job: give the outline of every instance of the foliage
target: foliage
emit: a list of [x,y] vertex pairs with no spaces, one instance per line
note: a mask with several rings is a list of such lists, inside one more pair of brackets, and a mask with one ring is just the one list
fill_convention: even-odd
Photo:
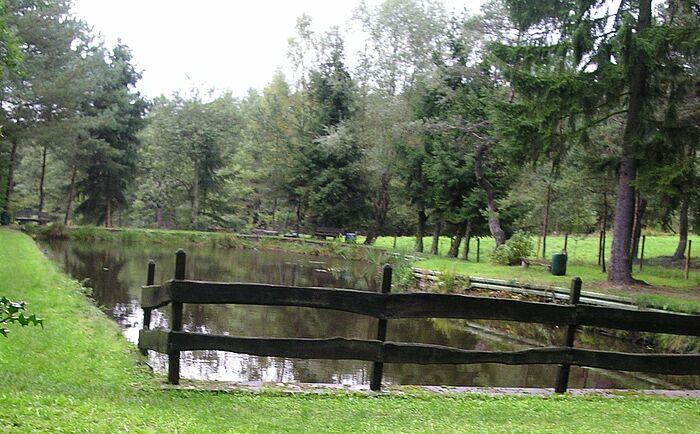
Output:
[[491,255],[491,259],[494,263],[504,265],[518,265],[524,259],[530,256],[534,253],[534,246],[530,235],[523,232],[516,232],[505,244],[497,247]]
[[139,156],[144,165],[136,195],[139,201],[143,220],[159,227],[174,225],[191,228],[206,228],[232,222],[230,216],[235,210],[235,205],[223,186],[240,171],[233,165],[228,166],[232,161],[230,157],[235,151],[238,140],[238,102],[229,95],[223,95],[207,102],[196,93],[190,96],[174,95],[170,98],[162,97],[157,99],[147,117],[148,125],[140,136],[143,143]]
[[135,180],[134,174],[137,162],[137,134],[144,124],[143,116],[147,106],[146,101],[132,89],[140,77],[131,64],[131,54],[127,46],[119,45],[108,54],[109,62],[102,66],[104,75],[100,79],[95,99],[85,111],[99,117],[103,120],[89,129],[90,136],[94,141],[94,146],[87,150],[91,163],[87,168],[85,177],[79,182],[77,186],[84,199],[75,210],[84,215],[87,221],[93,223],[103,222],[106,226],[112,226],[112,213],[127,207],[126,192]]
[[[0,112],[0,204],[7,214],[24,207],[49,211],[52,220],[111,226],[246,231],[256,227],[310,233],[317,226],[333,226],[360,232],[365,243],[373,244],[383,235],[417,234],[414,249],[423,251],[423,235],[436,232],[449,236],[450,255],[456,256],[465,239],[492,234],[500,245],[516,230],[586,234],[623,226],[635,234],[611,237],[614,242],[630,241],[630,251],[615,258],[632,259],[640,229],[679,233],[675,257],[683,254],[687,232],[699,228],[697,97],[697,8],[694,2],[669,1],[652,10],[649,31],[638,30],[649,0],[608,5],[603,2],[532,2],[497,0],[485,4],[480,13],[450,12],[438,1],[396,0],[358,4],[352,24],[361,35],[361,53],[346,51],[347,28],[335,27],[319,32],[309,16],[300,17],[289,44],[289,68],[280,67],[262,90],[251,90],[242,98],[192,89],[146,101],[136,90],[140,76],[125,45],[107,46],[73,13],[69,0],[11,1],[0,3],[0,39],[7,52],[0,54],[4,103]],[[635,70],[645,74],[633,87]]]
[[43,320],[36,317],[36,313],[29,316],[25,316],[24,312],[26,309],[26,302],[13,302],[3,296],[0,299],[0,333],[5,337],[7,337],[10,331],[5,325],[14,324],[18,324],[24,327],[31,325],[35,326],[40,325],[43,329]]

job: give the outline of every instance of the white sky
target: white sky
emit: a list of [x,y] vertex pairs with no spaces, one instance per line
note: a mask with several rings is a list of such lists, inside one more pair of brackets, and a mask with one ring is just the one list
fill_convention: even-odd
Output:
[[[342,1],[330,0],[74,0],[73,13],[93,27],[94,33],[103,35],[109,46],[114,45],[118,38],[131,48],[136,66],[144,72],[138,87],[146,96],[153,97],[179,90],[202,89],[231,90],[235,96],[244,96],[249,88],[262,89],[271,79],[276,69],[287,66],[287,40],[295,34],[296,19],[304,13],[312,17],[312,29],[321,32],[335,25],[346,29],[359,0]],[[461,11],[465,6],[474,13],[485,0],[443,0],[448,9]],[[346,41],[348,58],[352,56],[352,41]],[[370,6],[380,4],[381,0],[366,0]]]

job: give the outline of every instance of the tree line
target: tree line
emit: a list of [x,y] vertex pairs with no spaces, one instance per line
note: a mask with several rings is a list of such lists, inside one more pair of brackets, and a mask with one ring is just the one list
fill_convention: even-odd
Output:
[[7,216],[22,207],[49,211],[55,220],[101,225],[242,230],[259,227],[298,232],[321,226],[361,231],[368,243],[385,234],[416,234],[416,251],[423,251],[424,234],[452,236],[450,255],[457,256],[464,239],[489,234],[501,246],[517,229],[541,234],[543,254],[549,232],[585,233],[614,230],[608,279],[617,282],[632,282],[631,267],[643,226],[679,233],[678,257],[683,257],[689,230],[700,227],[697,175],[699,82],[696,58],[700,44],[700,5],[695,1],[669,0],[652,9],[652,1],[552,1],[492,0],[477,14],[448,12],[438,0],[387,0],[375,7],[359,2],[350,29],[362,35],[360,52],[346,54],[347,29],[316,30],[310,17],[302,15],[288,44],[288,69],[275,72],[265,89],[249,91],[243,98],[192,89],[148,101],[134,89],[139,77],[127,46],[106,47],[94,38],[88,26],[74,17],[66,0],[7,0],[2,3],[2,137],[0,143],[0,205]]

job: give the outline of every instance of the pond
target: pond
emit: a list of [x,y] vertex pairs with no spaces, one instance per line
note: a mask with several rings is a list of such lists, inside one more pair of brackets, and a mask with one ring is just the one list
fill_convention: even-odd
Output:
[[[156,283],[169,279],[174,275],[175,247],[171,245],[107,242],[64,242],[40,242],[41,249],[67,273],[91,288],[95,303],[119,324],[128,340],[136,344],[144,317],[139,304],[140,288],[146,281],[147,262],[151,259],[156,261]],[[187,276],[194,279],[239,282],[253,282],[299,286],[319,286],[378,291],[381,269],[379,265],[340,259],[280,252],[188,246]],[[241,336],[321,338],[338,336],[362,339],[376,338],[377,320],[351,313],[305,308],[228,305],[184,305],[184,330]],[[328,383],[351,385],[369,384],[372,363],[358,361],[305,360],[255,356],[217,351],[194,351],[181,353],[181,378],[243,382]],[[537,345],[556,344],[563,341],[563,331],[548,327],[514,323],[468,322],[457,320],[410,319],[389,321],[387,340],[440,344],[466,349],[512,351]],[[543,365],[510,366],[495,364],[465,365],[443,365],[385,364],[384,383],[392,384],[516,387],[553,387],[557,367]],[[632,375],[610,371],[572,367],[570,382],[571,388],[700,388],[699,376],[660,376]],[[634,352],[644,350],[618,340],[590,333],[580,333],[576,346]],[[149,364],[158,372],[167,372],[167,356],[149,351]],[[169,308],[154,310],[151,328],[167,327]],[[530,339],[518,338],[519,333]]]

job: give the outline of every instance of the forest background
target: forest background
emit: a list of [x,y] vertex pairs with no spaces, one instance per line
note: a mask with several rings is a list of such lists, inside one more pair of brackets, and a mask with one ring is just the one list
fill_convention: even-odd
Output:
[[264,90],[252,90],[243,98],[195,89],[147,100],[134,89],[140,77],[126,45],[106,46],[72,12],[69,0],[3,0],[0,4],[0,51],[2,90],[0,156],[0,204],[5,220],[24,207],[49,212],[53,221],[74,224],[245,231],[254,228],[309,232],[318,227],[336,227],[364,234],[369,245],[380,235],[416,234],[416,251],[424,251],[423,234],[432,233],[452,236],[450,255],[456,256],[463,238],[491,235],[500,246],[517,230],[541,234],[614,231],[608,278],[614,282],[629,283],[642,229],[678,233],[677,258],[683,258],[689,232],[700,229],[700,193],[697,187],[700,87],[696,57],[700,48],[700,4],[685,0],[562,1],[495,0],[485,4],[479,14],[450,13],[438,1],[388,0],[374,7],[359,2],[353,19],[365,37],[354,68],[347,66],[344,31],[339,28],[318,32],[309,16],[301,16],[287,46],[291,75],[277,70]]

